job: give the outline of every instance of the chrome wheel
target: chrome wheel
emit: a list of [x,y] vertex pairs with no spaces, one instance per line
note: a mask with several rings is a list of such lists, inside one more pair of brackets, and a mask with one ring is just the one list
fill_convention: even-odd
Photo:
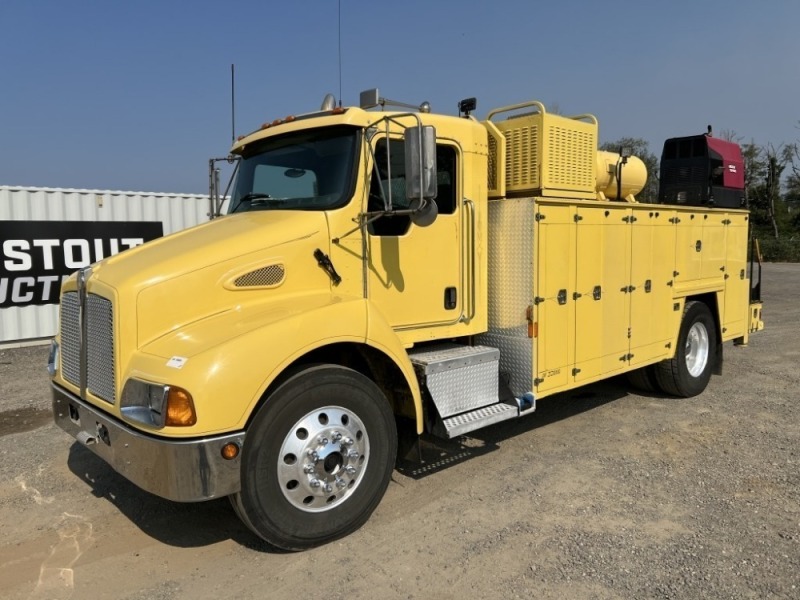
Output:
[[692,377],[699,377],[704,371],[708,362],[710,344],[708,332],[704,324],[698,321],[693,324],[689,330],[686,340],[685,353],[686,366],[689,372]]
[[702,393],[709,383],[714,365],[717,360],[717,337],[715,320],[708,305],[700,301],[693,300],[686,303],[676,344],[674,356],[659,363],[654,370],[655,378],[660,389],[669,394],[681,397],[691,397]]
[[300,550],[326,543],[355,531],[365,523],[380,501],[389,483],[397,452],[397,429],[391,406],[380,388],[361,373],[338,365],[318,364],[299,369],[276,387],[263,402],[250,424],[242,451],[241,489],[234,497],[235,506],[243,521],[253,532],[274,546],[288,550]]
[[284,439],[278,456],[277,473],[283,495],[295,508],[308,512],[320,512],[329,510],[345,502],[362,481],[368,463],[370,446],[366,427],[354,412],[337,406],[324,406],[307,414],[294,425]]

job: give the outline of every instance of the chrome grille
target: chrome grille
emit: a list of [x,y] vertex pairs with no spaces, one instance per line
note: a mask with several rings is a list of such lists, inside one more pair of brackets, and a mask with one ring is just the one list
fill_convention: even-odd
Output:
[[87,322],[87,389],[95,395],[111,403],[115,402],[114,363],[113,323],[113,307],[111,301],[91,293],[87,298],[86,314]]
[[80,387],[80,308],[78,292],[66,292],[61,299],[60,317],[61,343],[60,353],[61,357],[61,365],[63,376],[66,380],[75,385]]
[[86,343],[86,365],[81,366],[81,334],[80,301],[78,292],[67,292],[62,296],[60,314],[61,354],[61,366],[64,379],[78,387],[82,387],[82,373],[86,373],[86,387],[92,394],[110,403],[115,403],[113,316],[113,304],[108,300],[92,293],[87,296],[85,311],[87,336]]

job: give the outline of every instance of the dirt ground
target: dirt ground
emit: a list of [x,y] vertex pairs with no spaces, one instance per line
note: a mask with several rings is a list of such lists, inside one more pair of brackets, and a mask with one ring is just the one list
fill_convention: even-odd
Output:
[[800,265],[765,265],[764,288],[766,330],[752,338],[749,348],[725,347],[725,370],[700,397],[684,400],[635,393],[621,378],[541,401],[535,415],[495,426],[454,443],[425,447],[426,457],[444,463],[421,469],[402,463],[377,511],[363,528],[343,540],[298,555],[271,551],[239,523],[226,500],[184,505],[161,500],[133,486],[51,424],[45,347],[0,350],[0,597],[18,599],[91,599],[337,598],[800,598]]

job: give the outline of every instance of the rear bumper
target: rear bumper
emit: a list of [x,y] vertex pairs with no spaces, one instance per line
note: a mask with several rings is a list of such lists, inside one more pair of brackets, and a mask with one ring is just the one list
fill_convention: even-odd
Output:
[[232,441],[242,447],[245,436],[244,432],[190,440],[170,440],[144,434],[109,416],[61,387],[53,384],[53,412],[55,423],[85,447],[108,463],[113,469],[144,490],[173,501],[186,502],[203,501],[228,495],[240,491],[240,468],[241,452],[235,459],[227,460],[222,457],[221,448]]

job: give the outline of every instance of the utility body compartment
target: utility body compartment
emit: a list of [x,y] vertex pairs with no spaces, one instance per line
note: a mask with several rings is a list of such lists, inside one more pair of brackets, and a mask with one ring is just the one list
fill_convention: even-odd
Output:
[[510,374],[510,388],[517,398],[531,391],[538,398],[673,357],[686,299],[701,296],[711,307],[721,341],[747,338],[749,325],[749,280],[746,270],[746,242],[749,216],[745,211],[547,198],[499,199],[489,203],[489,331],[477,341],[500,349],[500,371]]

